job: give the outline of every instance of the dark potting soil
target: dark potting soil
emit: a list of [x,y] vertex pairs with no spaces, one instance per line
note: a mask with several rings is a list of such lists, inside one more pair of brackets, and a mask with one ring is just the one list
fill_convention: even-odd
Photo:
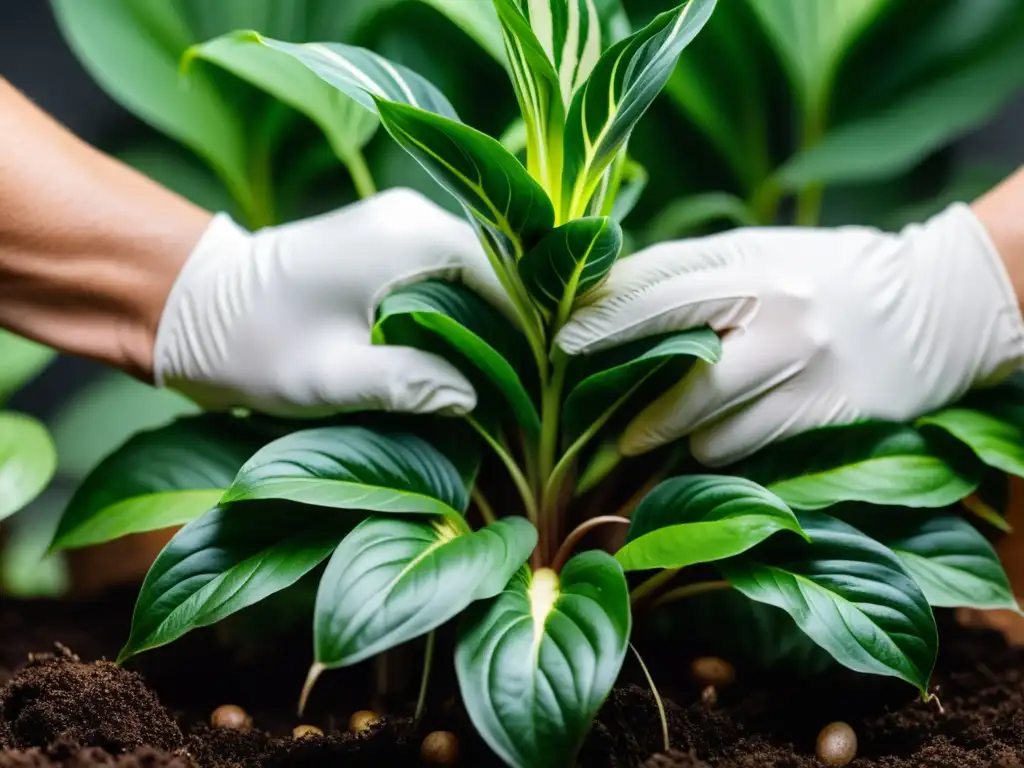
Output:
[[[425,733],[439,729],[454,731],[461,743],[460,765],[485,768],[498,765],[475,735],[446,669],[438,670],[425,717],[417,726],[409,716],[409,705],[400,705],[366,736],[345,732],[349,713],[369,706],[373,665],[327,674],[315,690],[305,718],[293,715],[294,701],[311,653],[308,636],[281,637],[241,653],[223,642],[223,631],[199,630],[171,646],[133,659],[123,669],[100,659],[113,657],[126,635],[134,594],[119,594],[93,603],[0,601],[0,768],[258,768],[420,765],[419,746]],[[813,755],[817,732],[835,719],[848,722],[858,734],[859,752],[851,768],[1024,768],[1024,649],[1010,649],[996,634],[956,627],[947,617],[942,621],[943,643],[934,683],[942,705],[923,702],[903,684],[837,670],[810,680],[761,678],[740,668],[736,684],[719,692],[716,705],[703,704],[698,689],[686,679],[689,656],[681,644],[662,653],[648,647],[645,656],[662,688],[674,751],[664,755],[656,704],[628,659],[622,682],[603,708],[579,759],[586,768],[809,768],[822,765]],[[225,702],[241,705],[254,717],[255,730],[245,733],[208,727],[209,712]],[[291,738],[291,729],[303,721],[325,730],[325,737]]]

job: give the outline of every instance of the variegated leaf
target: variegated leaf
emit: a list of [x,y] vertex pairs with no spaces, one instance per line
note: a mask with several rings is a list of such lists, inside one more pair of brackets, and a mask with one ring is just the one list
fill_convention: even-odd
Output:
[[691,0],[674,10],[657,16],[648,26],[613,46],[601,56],[588,80],[575,94],[568,114],[564,147],[563,212],[570,219],[579,216],[585,211],[606,170],[627,142],[635,126],[668,80],[683,49],[689,44],[711,16],[717,0]]

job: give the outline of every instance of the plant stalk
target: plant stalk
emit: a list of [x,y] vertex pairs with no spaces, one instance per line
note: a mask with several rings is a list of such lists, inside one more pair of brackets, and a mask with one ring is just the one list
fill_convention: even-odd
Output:
[[664,593],[656,598],[651,604],[651,608],[656,608],[673,602],[700,595],[729,589],[733,586],[727,581],[723,580],[699,582],[682,586]]
[[667,584],[673,578],[678,574],[680,569],[676,568],[674,569],[665,569],[650,577],[644,581],[631,591],[630,596],[631,604],[635,605],[637,604]]
[[377,188],[371,172],[366,162],[364,154],[358,150],[348,154],[344,161],[357,193],[362,200],[377,194]]
[[492,507],[480,489],[478,485],[475,485],[471,491],[471,499],[479,511],[486,525],[490,525],[495,523],[497,519]]
[[538,522],[538,512],[536,502],[531,488],[526,478],[513,458],[471,415],[464,416],[468,423],[475,429],[498,456],[506,467],[522,499],[528,519],[536,526]]
[[662,728],[663,746],[663,751],[667,753],[671,750],[669,729],[663,701],[650,673],[647,667],[639,653],[631,642],[629,646],[633,653],[645,677],[655,701],[658,710],[660,723]]
[[[813,227],[820,223],[823,194],[824,186],[820,183],[815,182],[806,185],[797,194],[795,221],[798,226]],[[805,152],[819,143],[824,134],[826,121],[826,110],[821,104],[812,104],[805,110],[800,146],[800,151]]]
[[626,518],[610,515],[605,515],[592,518],[580,524],[568,534],[552,561],[551,569],[558,573],[568,560],[579,541],[590,531],[602,525],[611,524],[622,524],[629,525],[630,521]]
[[424,654],[423,668],[420,687],[414,717],[414,721],[419,722],[425,707],[426,698],[429,682],[436,639],[434,631],[430,631],[427,636]]

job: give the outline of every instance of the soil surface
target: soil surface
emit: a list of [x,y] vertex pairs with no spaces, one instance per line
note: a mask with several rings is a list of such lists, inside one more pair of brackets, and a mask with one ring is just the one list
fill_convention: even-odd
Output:
[[[372,732],[356,737],[345,730],[350,713],[371,706],[365,697],[372,688],[373,664],[323,675],[304,718],[294,716],[294,703],[311,656],[309,636],[300,632],[240,650],[225,641],[225,629],[196,631],[172,646],[140,656],[121,668],[109,663],[127,634],[134,594],[122,592],[92,603],[0,602],[0,768],[251,768],[419,765],[422,738],[432,730],[450,730],[460,739],[460,766],[498,766],[474,733],[455,692],[450,669],[437,669],[424,719],[417,725],[409,716],[410,704],[395,705]],[[646,658],[662,688],[674,751],[664,755],[656,705],[629,658],[621,683],[604,707],[580,757],[580,765],[595,768],[806,768],[822,765],[814,755],[816,735],[828,723],[842,719],[856,730],[860,748],[851,768],[1024,768],[1024,650],[1008,648],[997,634],[959,628],[943,616],[943,647],[933,682],[942,704],[924,703],[904,684],[835,670],[812,680],[768,679],[740,669],[736,683],[720,692],[712,706],[686,675],[691,653],[678,644],[668,657],[648,648]],[[248,733],[208,727],[210,711],[225,703],[241,705],[254,718],[255,728]],[[293,740],[291,729],[302,722],[319,726],[327,735]],[[409,677],[418,678],[417,660]]]

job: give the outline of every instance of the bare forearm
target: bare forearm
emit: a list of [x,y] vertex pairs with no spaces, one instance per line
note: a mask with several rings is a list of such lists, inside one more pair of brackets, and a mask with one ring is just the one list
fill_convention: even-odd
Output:
[[97,359],[147,379],[151,372],[153,339],[166,296],[180,268],[210,220],[211,215],[75,138],[0,78],[0,326],[69,353]]
[[1024,167],[975,202],[972,207],[976,215],[987,230],[1007,270],[1019,303],[1024,309]]

